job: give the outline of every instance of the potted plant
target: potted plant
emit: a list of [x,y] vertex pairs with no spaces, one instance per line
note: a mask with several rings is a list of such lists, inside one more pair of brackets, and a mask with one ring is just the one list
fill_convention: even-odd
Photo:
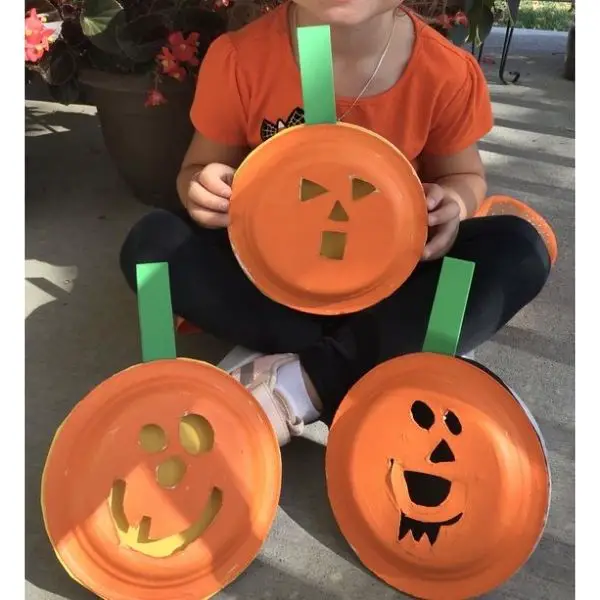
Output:
[[568,34],[565,61],[563,74],[566,80],[575,81],[575,0],[571,3],[572,19]]
[[228,13],[235,17],[238,25],[272,7],[271,0],[252,1],[252,11],[245,10],[241,1],[234,12],[231,0],[26,0],[26,67],[43,78],[52,96],[59,102],[68,103],[86,101],[96,105],[103,136],[108,152],[124,180],[140,201],[153,206],[173,207],[179,205],[174,182],[193,133],[189,115],[199,65],[211,42],[228,28]]
[[[420,15],[424,20],[440,33],[457,45],[471,44],[477,47],[483,43],[492,30],[499,4],[498,0],[407,0],[405,4]],[[508,1],[509,14],[511,13],[514,2]]]

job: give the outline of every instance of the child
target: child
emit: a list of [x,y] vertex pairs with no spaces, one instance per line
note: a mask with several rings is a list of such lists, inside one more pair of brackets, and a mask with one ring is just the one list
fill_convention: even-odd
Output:
[[[255,395],[273,422],[281,445],[300,432],[303,425],[321,418],[328,423],[350,387],[375,366],[394,357],[421,350],[442,261],[446,254],[477,263],[460,343],[460,352],[467,352],[488,339],[541,291],[549,275],[550,259],[542,239],[528,222],[512,215],[470,219],[486,195],[487,187],[477,143],[493,126],[491,107],[485,78],[473,57],[449,42],[400,5],[399,0],[290,0],[237,32],[225,34],[213,43],[201,66],[191,117],[196,130],[176,183],[184,210],[178,213],[152,211],[133,227],[121,251],[121,267],[130,286],[135,290],[135,265],[141,262],[168,261],[170,268],[172,300],[175,313],[214,336],[265,354],[232,374]],[[331,27],[338,119],[366,127],[393,142],[415,166],[426,191],[430,233],[421,261],[406,283],[387,299],[366,310],[346,316],[326,317],[300,313],[270,300],[254,287],[237,263],[227,238],[228,204],[233,174],[249,151],[285,127],[301,124],[303,116],[295,28],[324,22]]]

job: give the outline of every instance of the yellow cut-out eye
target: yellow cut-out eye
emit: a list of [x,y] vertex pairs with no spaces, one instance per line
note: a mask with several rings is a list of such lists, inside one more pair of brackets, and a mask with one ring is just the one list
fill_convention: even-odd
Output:
[[196,414],[188,414],[183,416],[180,422],[179,431],[180,442],[182,446],[189,454],[196,455],[209,451],[213,448],[214,442],[214,431],[208,420],[201,416]]
[[377,191],[377,188],[372,184],[366,181],[359,178],[352,178],[352,199],[357,200],[361,199]]
[[328,190],[319,184],[307,179],[302,178],[300,186],[300,200],[304,202],[315,198],[324,194],[328,193]]

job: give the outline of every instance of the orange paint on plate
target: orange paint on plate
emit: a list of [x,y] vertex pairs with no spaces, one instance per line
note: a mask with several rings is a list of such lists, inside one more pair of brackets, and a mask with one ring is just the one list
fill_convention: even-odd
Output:
[[231,377],[209,364],[184,359],[151,362],[132,367],[104,381],[73,409],[58,431],[49,452],[42,479],[42,506],[47,532],[58,557],[72,577],[100,597],[112,600],[208,599],[234,579],[255,559],[273,523],[280,493],[281,465],[278,443],[268,418],[253,397]]
[[427,239],[427,210],[422,186],[411,164],[398,149],[381,137],[357,126],[346,124],[329,125],[301,125],[282,131],[253,151],[236,172],[232,187],[229,234],[233,249],[243,269],[260,290],[275,301],[301,311],[325,315],[355,312],[373,305],[390,295],[404,283],[419,262]]
[[550,473],[543,444],[534,424],[520,403],[502,383],[474,363],[442,355],[418,353],[387,361],[363,377],[349,392],[338,411],[329,435],[326,457],[327,489],[335,517],[344,536],[366,567],[396,589],[416,597],[433,600],[460,600],[481,596],[503,583],[528,561],[544,530],[550,501]]

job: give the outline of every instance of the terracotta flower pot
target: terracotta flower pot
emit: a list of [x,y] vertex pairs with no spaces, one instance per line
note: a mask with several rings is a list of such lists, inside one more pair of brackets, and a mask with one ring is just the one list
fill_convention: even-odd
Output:
[[193,133],[189,112],[194,92],[194,82],[165,81],[161,89],[169,102],[156,107],[145,107],[146,95],[152,84],[148,76],[116,74],[87,69],[80,72],[79,80],[91,102],[96,105],[105,143],[110,156],[123,179],[139,201],[147,205],[165,208],[175,208],[180,206],[176,190],[176,178]]
[[567,80],[571,81],[575,81],[575,23],[573,23],[570,28],[568,33],[566,53],[564,68],[564,76]]

